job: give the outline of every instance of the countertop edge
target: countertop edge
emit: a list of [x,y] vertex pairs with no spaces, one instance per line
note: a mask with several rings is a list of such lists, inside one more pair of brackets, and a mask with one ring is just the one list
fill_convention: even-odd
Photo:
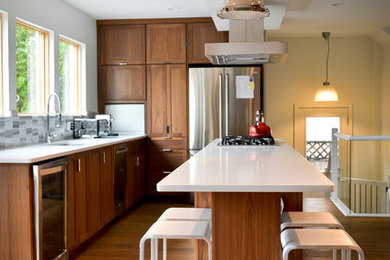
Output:
[[[97,149],[108,146],[141,139],[148,137],[145,133],[144,135],[134,136],[122,138],[119,140],[112,138],[113,139],[106,143],[97,143],[89,145],[81,146],[74,146],[74,149],[70,151],[60,152],[38,157],[24,159],[22,158],[9,159],[5,158],[5,159],[0,158],[0,164],[31,164],[55,158],[60,157],[68,156],[77,153],[84,152],[90,150]],[[41,145],[46,145],[45,143]],[[2,150],[6,151],[7,149]],[[22,147],[17,147],[20,148]]]

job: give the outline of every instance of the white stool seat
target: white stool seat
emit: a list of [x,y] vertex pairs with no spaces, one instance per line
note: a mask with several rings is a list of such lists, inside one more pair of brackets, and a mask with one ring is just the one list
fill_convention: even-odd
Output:
[[[177,221],[171,220],[167,221],[161,220],[154,223],[145,234],[142,238],[140,242],[140,260],[144,260],[144,243],[147,239],[151,239],[151,258],[157,258],[157,252],[158,248],[155,243],[159,239],[200,239],[204,240],[208,243],[209,251],[209,259],[211,260],[211,242],[210,235],[211,237],[210,223],[207,221]],[[166,258],[166,256],[163,257]]]
[[300,227],[305,228],[325,228],[344,229],[342,225],[331,213],[327,212],[284,212],[282,215],[281,232],[287,228],[296,228]]
[[[283,249],[283,260],[288,260],[288,256],[291,251],[297,249],[336,249],[346,251],[352,250],[357,252],[359,260],[364,260],[364,253],[354,240],[350,237],[348,233],[343,230],[339,229],[287,229],[281,233],[281,242]],[[349,255],[346,256],[349,258]]]
[[192,220],[211,221],[211,209],[207,208],[169,208],[160,216],[159,220],[188,220]]

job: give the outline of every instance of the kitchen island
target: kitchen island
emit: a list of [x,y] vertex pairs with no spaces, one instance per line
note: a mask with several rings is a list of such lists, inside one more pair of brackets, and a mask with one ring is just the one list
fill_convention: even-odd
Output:
[[[280,199],[283,198],[286,210],[302,211],[302,192],[328,192],[334,190],[334,184],[310,163],[285,142],[281,140],[276,140],[276,145],[270,146],[219,146],[220,139],[216,139],[197,154],[157,184],[157,191],[189,191],[196,192],[195,201],[195,207],[210,207],[212,211],[212,222],[213,260],[241,259],[252,260],[280,260]],[[197,259],[205,259],[201,243],[197,253]],[[297,253],[294,257],[299,260],[301,254]]]

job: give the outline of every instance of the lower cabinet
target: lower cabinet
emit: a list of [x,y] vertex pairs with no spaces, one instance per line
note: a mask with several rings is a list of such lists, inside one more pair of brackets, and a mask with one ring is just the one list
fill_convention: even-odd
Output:
[[112,146],[94,150],[88,153],[87,178],[88,219],[89,231],[90,236],[94,235],[99,229],[113,219],[114,215],[114,187],[113,180],[114,182],[113,161],[113,153]]
[[69,157],[68,174],[68,246],[70,251],[89,238],[88,219],[88,215],[87,210],[88,206],[87,197],[87,153],[79,153],[81,154],[76,154]]
[[91,150],[83,153],[76,154],[69,156],[68,177],[68,244],[69,250],[72,250],[92,236],[114,218],[114,165],[113,146],[109,146],[103,148]]
[[145,164],[144,139],[128,143],[127,169],[127,175],[126,198],[126,209],[132,206],[145,196],[146,192],[146,183],[145,168]]
[[169,174],[183,163],[188,159],[188,153],[186,143],[186,138],[180,137],[172,137],[168,139],[165,137],[154,137],[149,139],[148,148],[148,195],[155,196],[180,196],[186,194],[181,192],[176,193],[168,192],[158,192],[156,188],[157,183]]

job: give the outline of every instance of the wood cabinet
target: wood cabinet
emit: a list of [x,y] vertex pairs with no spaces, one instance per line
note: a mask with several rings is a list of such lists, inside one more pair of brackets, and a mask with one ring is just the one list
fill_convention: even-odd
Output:
[[69,157],[68,174],[68,246],[70,250],[76,247],[83,242],[88,239],[89,235],[88,217],[87,207],[88,209],[87,192],[87,153],[79,153],[81,154],[76,154]]
[[127,171],[126,201],[126,209],[132,206],[145,196],[146,185],[145,164],[144,140],[139,140],[128,143]]
[[99,27],[98,32],[100,51],[100,65],[116,65],[141,64],[145,64],[145,25],[108,25]]
[[147,132],[149,136],[187,136],[187,90],[186,69],[186,65],[182,64],[176,64],[174,65],[149,65],[147,69],[147,93],[148,97],[147,104]]
[[170,139],[166,139],[163,137],[155,137],[149,139],[148,146],[148,195],[156,196],[175,195],[183,195],[184,193],[161,192],[157,192],[156,184],[165,177],[178,167],[188,159],[188,152],[186,148],[187,139],[182,137],[174,137]]
[[146,41],[147,63],[150,64],[180,63],[186,63],[186,24],[181,23],[179,24],[148,24],[146,28]]
[[113,160],[113,153],[111,145],[110,147],[93,150],[88,153],[87,189],[88,207],[88,215],[89,235],[92,236],[103,226],[111,220],[114,216],[114,205]]
[[88,204],[87,209],[88,215],[88,219],[89,235],[91,236],[95,234],[101,227],[100,222],[100,175],[100,150],[96,149],[98,150],[93,150],[88,153],[87,168],[88,168],[87,175],[87,194]]
[[104,103],[117,102],[127,102],[133,100],[142,100],[146,99],[145,69],[144,65],[130,65],[128,66],[102,66],[100,69],[100,87],[101,85],[100,94],[102,99]]
[[197,63],[211,63],[205,56],[205,43],[228,42],[228,32],[218,32],[213,22],[204,22],[202,23],[189,23],[187,26],[188,52],[187,50],[188,63],[196,64]]
[[113,159],[113,151],[112,147],[108,147],[102,149],[100,153],[101,155],[100,159],[101,159],[100,163],[101,167],[100,172],[100,205],[101,205],[100,209],[101,225],[105,225],[114,218],[114,182]]

